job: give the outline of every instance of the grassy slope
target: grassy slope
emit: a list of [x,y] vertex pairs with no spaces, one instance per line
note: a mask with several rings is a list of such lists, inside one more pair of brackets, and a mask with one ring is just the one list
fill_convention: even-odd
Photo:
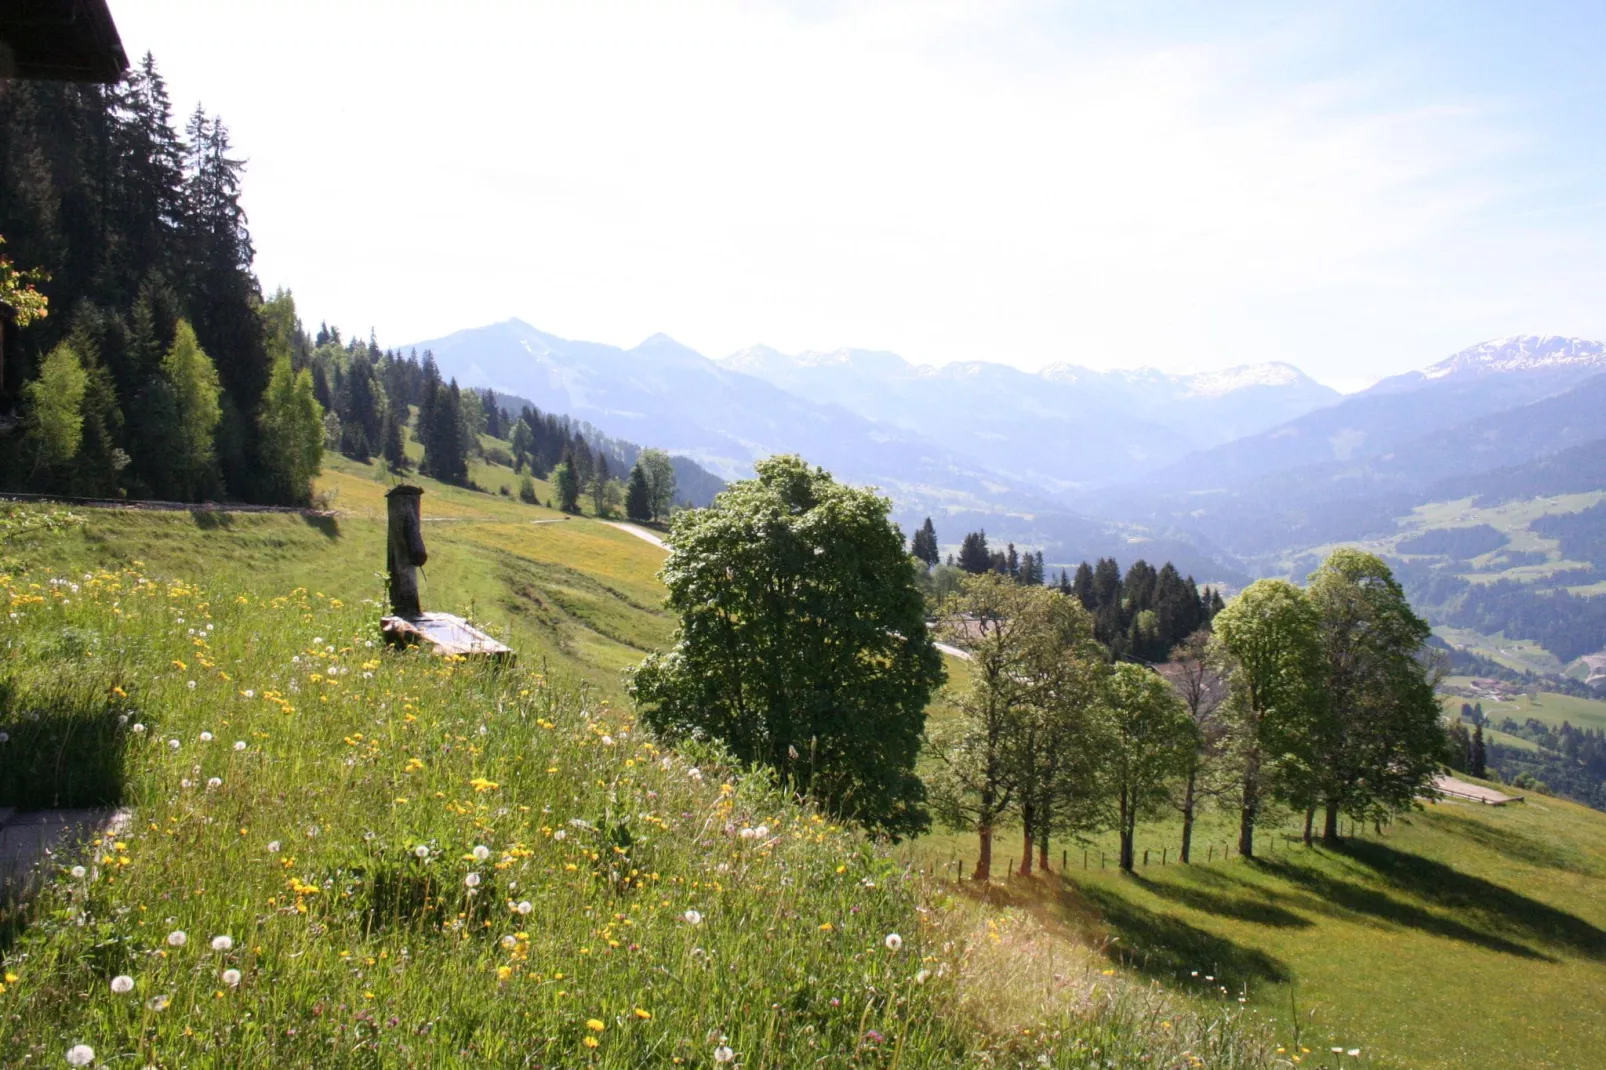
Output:
[[[1152,822],[1140,832],[1139,849],[1152,848],[1154,863],[1131,877],[1097,869],[1099,849],[1114,857],[1113,837],[1093,838],[1090,870],[1081,870],[1081,847],[1072,847],[1068,880],[1009,881],[1011,892],[1085,937],[1115,937],[1108,954],[1168,984],[1222,1000],[1239,998],[1289,1027],[1291,1000],[1298,1000],[1307,1044],[1323,1052],[1331,1043],[1357,1047],[1388,1064],[1428,1068],[1586,1068],[1596,1066],[1606,1038],[1606,1007],[1581,993],[1606,990],[1606,815],[1559,800],[1535,796],[1527,805],[1496,809],[1446,801],[1334,852],[1280,839],[1274,852],[1252,863],[1232,861],[1184,867],[1175,864],[1176,821]],[[941,836],[910,848],[928,867],[975,858],[974,837]],[[1230,822],[1211,816],[1199,832],[1198,849],[1232,840]],[[1004,840],[1003,864],[1020,855],[1013,836]],[[1158,865],[1161,847],[1170,848],[1173,865]],[[1292,820],[1281,823],[1284,835],[1296,832]]]
[[[92,1043],[101,1060],[143,1065],[709,1065],[718,1034],[727,1034],[741,1065],[1040,1065],[1080,1066],[1095,1048],[1106,1066],[1281,1066],[1259,1034],[1105,969],[1083,949],[1049,949],[1047,975],[1032,971],[1043,937],[1031,920],[948,905],[942,886],[912,886],[885,855],[748,780],[722,787],[716,763],[658,754],[613,706],[620,666],[667,639],[670,623],[657,609],[659,550],[619,530],[539,509],[422,480],[431,560],[425,605],[472,612],[521,652],[516,671],[490,674],[370,647],[382,592],[383,495],[375,470],[336,459],[320,485],[343,512],[339,519],[83,510],[62,531],[0,538],[0,598],[12,601],[0,671],[17,685],[0,718],[10,735],[0,765],[64,752],[24,706],[67,702],[50,687],[74,681],[73,716],[90,719],[110,692],[122,788],[137,820],[86,881],[59,870],[24,923],[0,910],[0,1024],[0,1049],[51,1066],[70,1043]],[[132,996],[113,996],[106,985],[117,972],[136,978]],[[763,822],[773,840],[749,844],[734,832]],[[182,927],[192,938],[182,951],[165,945],[165,933]],[[463,892],[466,873],[483,874],[477,898]],[[214,933],[231,934],[230,951],[206,948]],[[899,953],[881,945],[886,931],[904,934]],[[698,928],[681,919],[688,906],[705,914]]]

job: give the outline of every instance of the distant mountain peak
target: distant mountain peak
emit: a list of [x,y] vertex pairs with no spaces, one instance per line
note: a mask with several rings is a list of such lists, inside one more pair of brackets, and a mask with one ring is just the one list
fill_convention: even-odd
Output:
[[1285,362],[1265,362],[1194,374],[1181,377],[1188,394],[1193,396],[1216,397],[1255,387],[1287,387],[1306,384],[1317,385],[1298,368]]
[[1431,380],[1460,376],[1519,372],[1540,369],[1575,367],[1579,368],[1600,367],[1606,370],[1606,347],[1601,342],[1566,336],[1515,335],[1488,341],[1461,351],[1423,370],[1420,375]]

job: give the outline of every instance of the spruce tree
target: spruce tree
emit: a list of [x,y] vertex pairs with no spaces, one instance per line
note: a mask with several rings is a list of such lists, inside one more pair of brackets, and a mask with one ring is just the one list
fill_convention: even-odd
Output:
[[969,574],[979,575],[992,570],[992,556],[988,548],[985,530],[965,534],[961,544],[958,560],[959,567]]
[[931,518],[927,517],[922,525],[916,532],[912,541],[911,550],[912,555],[926,564],[928,568],[937,566],[940,559],[937,538]]
[[650,522],[652,518],[652,497],[645,470],[639,461],[631,469],[625,496],[626,515],[630,520],[640,523]]

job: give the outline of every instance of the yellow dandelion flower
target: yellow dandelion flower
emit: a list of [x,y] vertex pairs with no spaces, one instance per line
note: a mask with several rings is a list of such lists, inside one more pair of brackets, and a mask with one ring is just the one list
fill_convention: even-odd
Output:
[[650,1020],[652,1017],[651,1013],[639,1007],[634,1009],[634,1015],[638,1018],[644,1020]]
[[594,1036],[587,1036],[583,1038],[583,1044],[589,1048],[597,1048],[599,1045],[599,1041]]
[[605,1025],[601,1020],[593,1018],[587,1020],[586,1027],[595,1032],[601,1032],[605,1029]]

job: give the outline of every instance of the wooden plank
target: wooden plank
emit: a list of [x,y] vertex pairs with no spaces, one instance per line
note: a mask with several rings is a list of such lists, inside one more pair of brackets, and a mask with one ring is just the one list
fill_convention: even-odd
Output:
[[381,631],[388,643],[403,646],[426,643],[433,653],[443,656],[488,657],[500,660],[513,660],[513,650],[476,628],[461,618],[448,613],[426,612],[411,617],[387,616],[381,619]]

